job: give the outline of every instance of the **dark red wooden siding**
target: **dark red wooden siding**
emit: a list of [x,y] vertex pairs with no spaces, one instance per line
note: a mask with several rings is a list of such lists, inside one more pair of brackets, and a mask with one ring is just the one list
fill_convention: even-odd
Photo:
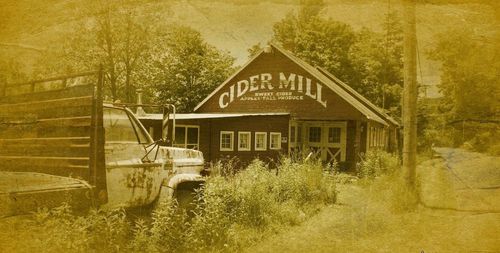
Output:
[[[312,80],[313,93],[316,93],[316,84],[319,81],[305,70],[281,53],[276,50],[272,53],[262,54],[248,65],[225,85],[225,86],[206,101],[196,112],[202,113],[209,112],[239,113],[246,112],[253,112],[257,113],[266,112],[286,112],[297,118],[348,120],[359,119],[365,120],[366,118],[356,109],[342,98],[332,91],[326,85],[322,84],[322,98],[328,102],[326,108],[315,100],[307,96],[303,93],[293,92],[294,95],[302,95],[305,100],[295,101],[285,100],[263,101],[244,101],[240,99],[236,99],[225,108],[219,108],[219,96],[230,89],[230,86],[234,85],[241,80],[248,80],[252,76],[264,73],[269,73],[273,76],[271,82],[274,87],[273,91],[289,91],[285,89],[279,90],[279,73],[282,72],[287,76],[291,73],[308,78]],[[256,93],[248,91],[243,97]],[[256,92],[266,92],[270,90],[260,90]]]

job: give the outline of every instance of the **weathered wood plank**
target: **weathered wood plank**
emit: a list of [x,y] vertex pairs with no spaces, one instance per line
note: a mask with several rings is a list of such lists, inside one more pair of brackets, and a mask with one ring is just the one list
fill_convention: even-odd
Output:
[[11,145],[7,148],[0,149],[0,156],[38,156],[45,157],[49,156],[72,157],[82,157],[89,156],[90,148],[90,143],[84,144],[64,145],[48,147],[44,145],[35,144],[23,145]]
[[66,126],[70,127],[83,126],[90,126],[91,124],[91,116],[80,116],[78,117],[54,118],[48,119],[42,119],[38,120],[38,124],[39,126],[48,127],[57,127]]
[[60,137],[85,137],[90,135],[90,126],[53,126],[23,125],[19,125],[15,127],[9,127],[0,124],[0,139],[11,138],[37,138]]
[[47,157],[25,156],[0,156],[0,171],[27,172],[36,172],[49,174],[63,176],[69,176],[88,180],[89,176],[89,157]]
[[42,190],[49,190],[61,188],[63,189],[76,187],[88,185],[78,180],[73,178],[50,175],[42,173],[11,172],[1,171],[0,174],[0,193],[9,193],[22,192]]
[[94,88],[94,84],[87,84],[85,85],[79,85],[70,87],[63,89],[54,90],[23,94],[18,95],[0,96],[0,104],[20,103],[34,101],[47,100],[63,98],[74,97],[88,96],[89,94],[93,94]]
[[25,164],[29,165],[30,164],[34,165],[41,164],[41,165],[45,164],[55,166],[59,166],[82,165],[88,165],[89,157],[52,157],[30,156],[0,156],[0,163],[6,163],[4,164],[14,163]]
[[48,208],[60,206],[64,201],[77,210],[86,210],[90,207],[92,203],[91,199],[93,188],[84,182],[70,178],[30,172],[0,172],[0,204],[0,217],[28,213],[35,211],[39,208],[45,207]]
[[70,166],[66,167],[46,166],[41,166],[37,166],[19,167],[17,166],[9,168],[10,169],[6,171],[15,172],[33,172],[59,176],[70,177],[89,181],[89,170],[88,166]]
[[[26,84],[9,85],[0,100],[0,171],[25,172],[35,172],[83,179],[94,185],[100,184],[94,193],[96,194],[106,189],[104,163],[103,140],[97,143],[95,139],[103,139],[102,118],[102,71],[97,77],[98,84],[94,82],[97,72],[72,75],[77,79],[73,80],[69,76],[32,81]],[[92,80],[92,84],[80,84]],[[94,74],[81,79],[80,76]]]
[[0,114],[15,113],[32,113],[43,110],[57,110],[62,107],[66,107],[87,106],[92,105],[92,96],[82,96],[78,97],[63,98],[47,100],[33,101],[18,103],[0,104]]
[[91,101],[88,105],[70,105],[62,107],[62,106],[56,109],[50,109],[35,107],[20,111],[15,109],[7,111],[0,110],[0,122],[9,123],[13,121],[16,122],[27,120],[29,121],[35,119],[37,120],[44,119],[62,118],[69,117],[76,117],[87,116],[91,115],[92,109]]
[[0,147],[3,145],[15,145],[24,144],[26,145],[31,144],[36,145],[55,146],[59,146],[68,145],[66,146],[77,144],[85,144],[90,142],[90,137],[55,137],[51,138],[10,138],[0,139]]

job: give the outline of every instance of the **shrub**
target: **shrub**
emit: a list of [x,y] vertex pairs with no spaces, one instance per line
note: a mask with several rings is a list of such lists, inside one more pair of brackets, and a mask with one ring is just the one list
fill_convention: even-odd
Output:
[[[334,203],[336,199],[336,193],[334,175],[332,167],[326,171],[320,162],[294,162],[290,159],[282,159],[272,171],[263,161],[255,160],[246,169],[226,177],[215,175],[208,178],[201,191],[197,192],[196,207],[190,215],[173,200],[159,203],[149,219],[128,220],[123,210],[109,211],[92,211],[88,216],[74,216],[66,205],[49,212],[41,212],[37,213],[38,222],[47,232],[48,240],[41,240],[40,248],[44,248],[51,252],[57,251],[86,252],[90,251],[109,252],[177,252],[236,251],[249,244],[253,243],[283,227],[299,224],[319,209],[322,205]],[[231,164],[221,165],[228,171]]]
[[126,218],[124,210],[120,209],[108,212],[93,210],[86,216],[77,216],[73,215],[69,206],[66,204],[60,207],[55,208],[50,211],[43,210],[35,214],[36,222],[42,225],[46,238],[40,239],[40,248],[48,252],[60,252],[64,251],[79,252],[97,251],[104,252],[114,252],[124,250],[130,234],[130,225]]
[[396,155],[388,153],[384,151],[375,149],[367,152],[363,157],[362,161],[357,164],[358,176],[362,178],[374,178],[384,174],[390,174],[396,171],[400,168],[400,164],[399,159]]

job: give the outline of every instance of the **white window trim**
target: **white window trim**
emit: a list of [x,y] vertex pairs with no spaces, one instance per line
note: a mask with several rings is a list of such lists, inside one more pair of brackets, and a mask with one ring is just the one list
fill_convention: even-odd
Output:
[[[220,151],[233,151],[234,149],[234,132],[232,131],[220,131],[220,136],[219,141]],[[228,148],[223,148],[222,145],[222,138],[223,134],[230,134],[231,138],[229,139],[231,140],[230,145],[232,147]]]
[[[270,141],[269,148],[272,150],[280,150],[281,148],[281,132],[270,132]],[[278,141],[278,147],[274,147],[273,149],[272,145],[272,141],[273,135],[277,135],[279,136]]]
[[[255,151],[266,151],[267,149],[267,132],[255,132],[255,143],[254,141],[255,145]],[[264,147],[262,148],[258,148],[257,145],[257,136],[260,135],[264,135]]]
[[[245,131],[238,131],[238,151],[251,151],[251,132]],[[240,144],[241,144],[241,134],[248,135],[248,148],[241,148]]]

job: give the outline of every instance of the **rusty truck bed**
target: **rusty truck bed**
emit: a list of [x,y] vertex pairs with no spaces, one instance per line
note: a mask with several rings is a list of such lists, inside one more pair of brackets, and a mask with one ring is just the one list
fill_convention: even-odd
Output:
[[0,217],[9,216],[16,214],[35,212],[40,206],[47,207],[55,207],[63,203],[67,203],[78,210],[87,209],[92,205],[91,199],[93,187],[83,180],[72,178],[32,172],[10,172],[0,171],[0,203],[3,203],[0,207]]

